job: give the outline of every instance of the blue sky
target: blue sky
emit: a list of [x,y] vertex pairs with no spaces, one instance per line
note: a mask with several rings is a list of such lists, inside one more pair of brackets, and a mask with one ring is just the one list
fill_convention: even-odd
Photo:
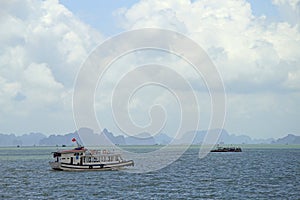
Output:
[[251,4],[252,10],[254,15],[258,16],[265,15],[269,18],[274,19],[272,20],[280,19],[280,15],[278,11],[276,6],[272,4],[272,1],[270,0],[266,0],[262,1],[258,0],[249,0],[247,1]]
[[[86,23],[97,29],[103,33],[107,36],[114,35],[124,30],[119,26],[117,17],[114,14],[115,11],[121,8],[129,8],[133,5],[139,1],[137,0],[123,0],[117,1],[119,0],[105,1],[94,1],[88,0],[90,1],[74,0],[60,0],[59,2],[65,6],[69,9],[78,17]],[[259,16],[265,15],[271,21],[276,21],[283,20],[276,6],[272,2],[271,0],[247,0],[251,4],[252,10],[254,15]]]
[[138,0],[123,0],[117,1],[119,0],[105,1],[94,1],[88,0],[90,1],[74,0],[76,1],[68,0],[60,0],[60,2],[73,12],[75,15],[88,24],[97,29],[107,36],[113,35],[119,33],[122,29],[118,23],[118,19],[114,16],[114,12],[119,9],[125,7],[127,8],[138,2]]
[[[77,128],[74,123],[72,105],[74,83],[82,65],[94,49],[104,41],[120,32],[147,27],[164,28],[185,34],[199,44],[209,56],[223,79],[227,97],[227,110],[224,128],[230,133],[248,135],[254,138],[282,137],[289,133],[300,134],[300,81],[300,35],[300,0],[201,0],[197,1],[179,0],[152,1],[148,0],[92,1],[67,0],[23,1],[4,1],[0,7],[1,24],[0,47],[0,133],[13,133],[20,134],[32,132],[43,132],[47,134],[72,132]],[[150,52],[138,52],[118,60],[104,79],[105,87],[97,91],[95,96],[96,102],[95,106],[98,117],[108,129],[115,133],[120,133],[109,110],[111,102],[108,98],[113,87],[121,75],[133,66],[151,62],[150,57],[164,64],[173,66],[174,70],[191,82],[196,91],[203,124],[199,129],[206,129],[209,123],[210,96],[201,89],[201,77],[197,79],[187,64],[171,56]],[[158,103],[165,105],[171,121],[162,131],[170,135],[174,134],[178,119],[174,102],[168,103],[171,97],[166,93],[147,88],[147,92],[137,93],[130,104],[132,119],[136,119],[141,126],[149,123],[148,108]]]

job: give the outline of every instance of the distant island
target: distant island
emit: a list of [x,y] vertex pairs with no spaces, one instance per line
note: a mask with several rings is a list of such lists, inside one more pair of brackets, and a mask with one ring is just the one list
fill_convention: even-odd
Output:
[[[81,135],[83,134],[91,140],[87,141],[83,140],[90,145],[98,145],[101,140],[101,137],[105,136],[107,138],[113,143],[117,145],[164,145],[169,144],[173,139],[166,134],[162,133],[152,136],[148,133],[142,133],[136,137],[119,135],[117,136],[105,129],[99,134],[88,128],[82,128],[72,133],[62,134],[54,134],[47,136],[42,133],[31,133],[18,136],[14,134],[0,134],[0,146],[70,146],[74,145],[71,140],[75,137],[82,143],[79,136],[78,131],[80,131]],[[275,139],[271,138],[267,139],[252,139],[251,137],[244,135],[239,135],[229,134],[226,130],[222,129],[221,134],[218,141],[218,144],[300,144],[300,136],[289,134],[283,138]],[[190,131],[183,135],[185,136],[173,142],[176,144],[188,144],[188,141],[195,135],[194,139],[192,144],[202,144],[207,131]]]

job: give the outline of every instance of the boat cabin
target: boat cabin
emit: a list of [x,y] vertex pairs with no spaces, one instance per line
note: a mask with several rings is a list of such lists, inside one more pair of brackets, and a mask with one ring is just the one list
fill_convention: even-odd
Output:
[[55,158],[55,162],[66,163],[73,165],[83,165],[87,164],[104,163],[109,163],[116,162],[114,163],[122,162],[122,159],[120,154],[114,152],[110,152],[106,150],[93,150],[89,151],[83,147],[79,147],[71,150],[65,150],[61,151],[53,152],[53,157]]

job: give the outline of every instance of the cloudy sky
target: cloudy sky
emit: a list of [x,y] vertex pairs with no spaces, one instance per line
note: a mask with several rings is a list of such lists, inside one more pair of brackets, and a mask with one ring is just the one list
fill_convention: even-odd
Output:
[[[42,132],[48,134],[73,132],[76,128],[73,118],[72,101],[74,82],[82,64],[96,47],[107,39],[124,31],[141,28],[164,28],[180,32],[194,40],[203,48],[219,71],[225,86],[227,97],[226,118],[224,127],[228,132],[236,134],[245,134],[255,138],[281,137],[289,133],[300,134],[300,0],[200,0],[196,1],[180,0],[155,1],[149,0],[107,1],[53,0],[3,0],[0,5],[0,133],[20,134],[32,132]],[[170,120],[163,131],[171,135],[178,119],[175,100],[165,101],[170,98],[168,91],[154,90],[150,87],[140,93],[132,102],[132,118],[142,125],[150,121],[143,112],[139,112],[157,102],[169,108],[168,115]],[[118,67],[135,65],[150,62],[148,58],[154,58],[165,64],[171,64],[188,79],[191,72],[184,67],[187,64],[169,55],[141,52],[138,56],[130,55],[119,60],[115,65],[116,69],[108,72],[105,83],[108,85],[113,84],[114,76],[119,72]],[[104,99],[100,89],[95,95],[96,101],[95,107],[99,113],[99,120],[103,120],[102,124],[114,132],[120,132],[113,124],[113,119],[108,108],[111,101]],[[205,105],[210,99],[200,90],[197,92],[202,119],[208,123],[209,110]],[[102,90],[109,90],[108,86]],[[168,62],[163,61],[167,57]]]

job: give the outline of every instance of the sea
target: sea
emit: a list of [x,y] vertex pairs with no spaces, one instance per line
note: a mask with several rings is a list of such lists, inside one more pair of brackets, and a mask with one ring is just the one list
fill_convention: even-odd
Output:
[[[57,150],[57,147],[0,147],[0,199],[78,199],[300,199],[300,146],[291,146],[253,145],[242,147],[243,152],[229,153],[210,153],[202,159],[198,158],[199,146],[192,146],[177,160],[171,164],[159,170],[145,173],[132,173],[132,169],[116,171],[102,171],[68,172],[51,170],[48,162],[52,160],[51,152]],[[147,151],[148,146],[130,147],[137,152]]]

